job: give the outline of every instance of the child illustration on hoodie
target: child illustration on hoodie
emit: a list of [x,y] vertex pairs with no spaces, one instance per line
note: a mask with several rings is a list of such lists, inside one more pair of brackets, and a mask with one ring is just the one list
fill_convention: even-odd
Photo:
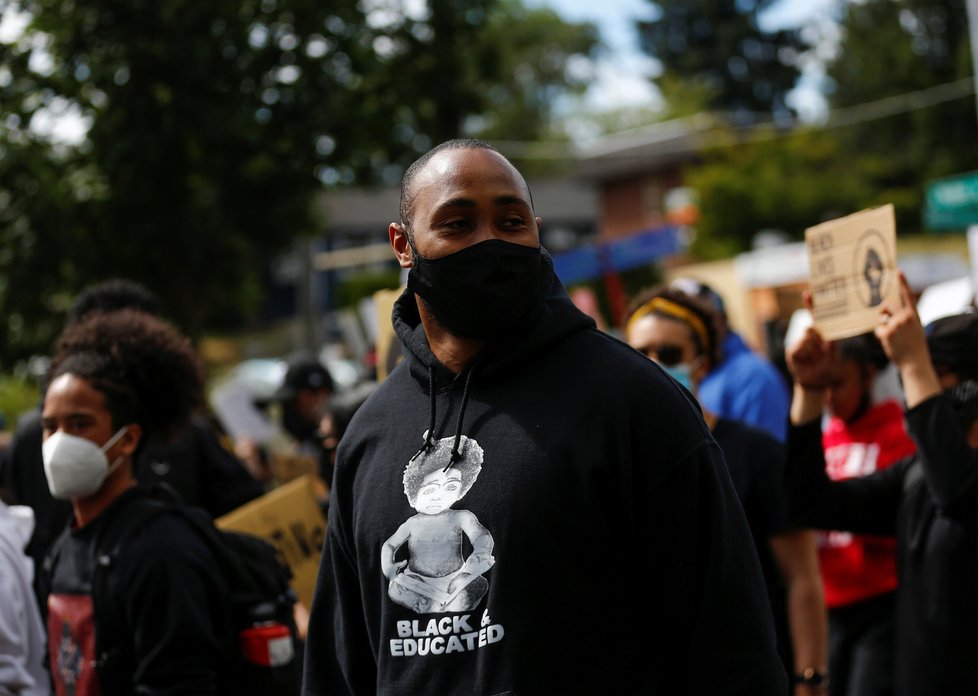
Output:
[[[450,508],[469,491],[479,475],[484,457],[483,448],[473,439],[462,436],[459,448],[461,459],[451,462],[454,437],[439,440],[417,454],[407,465],[403,479],[405,495],[418,514],[405,521],[383,545],[381,563],[384,574],[390,581],[388,594],[393,601],[418,613],[438,613],[471,611],[487,593],[489,583],[482,575],[494,564],[492,535],[471,511]],[[467,557],[463,557],[463,539],[468,539],[473,551]],[[407,560],[396,560],[398,550],[407,543]]]

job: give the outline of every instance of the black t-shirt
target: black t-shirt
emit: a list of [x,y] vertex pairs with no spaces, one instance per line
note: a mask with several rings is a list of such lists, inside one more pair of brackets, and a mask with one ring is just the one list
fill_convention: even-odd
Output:
[[770,537],[787,532],[789,528],[783,487],[784,465],[784,446],[765,432],[740,422],[719,418],[712,432],[723,453],[734,486],[745,512],[760,560],[765,579],[771,594],[783,595],[783,583],[780,573],[772,556],[768,542]]

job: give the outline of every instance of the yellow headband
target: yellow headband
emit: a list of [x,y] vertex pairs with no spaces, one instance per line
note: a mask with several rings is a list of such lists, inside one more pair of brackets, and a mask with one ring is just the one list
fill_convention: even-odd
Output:
[[705,324],[700,317],[690,310],[677,303],[661,297],[655,297],[637,309],[632,315],[626,324],[626,333],[630,333],[635,322],[654,312],[658,312],[668,317],[682,321],[691,327],[699,339],[703,351],[707,354],[710,349],[709,335]]

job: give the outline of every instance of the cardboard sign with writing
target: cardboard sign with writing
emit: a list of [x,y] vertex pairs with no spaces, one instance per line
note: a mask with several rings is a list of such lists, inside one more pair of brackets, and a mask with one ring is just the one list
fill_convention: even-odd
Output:
[[805,237],[808,248],[814,323],[826,340],[837,340],[872,331],[878,323],[881,306],[887,300],[898,304],[900,295],[897,269],[895,220],[893,205],[866,210],[807,229]]
[[326,531],[326,521],[314,495],[310,476],[303,476],[285,485],[279,487],[216,520],[217,526],[222,529],[244,532],[263,538],[275,546],[281,559],[289,566],[293,575],[291,584],[302,603],[308,608],[311,604],[321,553]]

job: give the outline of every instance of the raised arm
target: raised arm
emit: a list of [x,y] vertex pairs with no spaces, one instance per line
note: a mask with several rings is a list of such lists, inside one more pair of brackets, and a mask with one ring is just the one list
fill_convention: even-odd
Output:
[[895,533],[895,519],[901,496],[903,466],[894,466],[867,477],[833,482],[826,473],[821,428],[830,365],[834,349],[814,328],[809,328],[803,338],[786,349],[786,361],[794,382],[785,472],[785,484],[790,516],[797,524],[822,529],[837,529],[872,534],[891,535]]
[[899,369],[905,395],[907,408],[912,409],[927,400],[941,393],[942,389],[928,351],[925,332],[914,304],[909,286],[904,275],[900,272],[900,302],[898,306],[888,302],[883,305],[875,332],[888,356]]
[[944,396],[939,378],[932,363],[925,332],[916,309],[905,277],[901,273],[901,300],[898,306],[884,305],[879,324],[875,331],[888,355],[897,366],[906,392],[909,431],[917,443],[926,481],[933,496],[944,513],[950,516],[975,516],[975,506],[978,501],[978,452],[969,444],[966,433],[957,422],[956,415]]

